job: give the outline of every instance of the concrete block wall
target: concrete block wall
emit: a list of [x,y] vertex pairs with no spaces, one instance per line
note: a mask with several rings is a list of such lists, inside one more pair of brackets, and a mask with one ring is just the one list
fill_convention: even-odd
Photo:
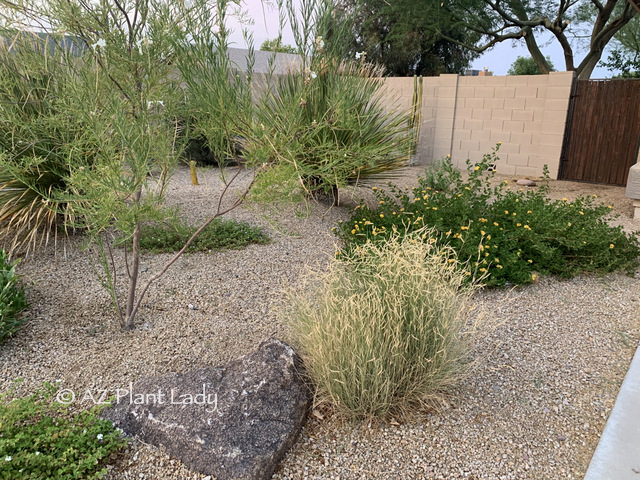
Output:
[[[450,155],[456,166],[463,167],[467,158],[477,162],[498,143],[502,141],[499,156],[498,172],[523,176],[540,176],[546,163],[552,178],[557,178],[573,77],[572,72],[555,72],[548,75],[518,76],[468,77],[454,75],[445,75],[423,78],[422,125],[418,153],[418,163],[427,164],[437,159]],[[385,83],[385,95],[397,95],[396,104],[401,108],[410,108],[413,91],[413,78],[388,78]]]

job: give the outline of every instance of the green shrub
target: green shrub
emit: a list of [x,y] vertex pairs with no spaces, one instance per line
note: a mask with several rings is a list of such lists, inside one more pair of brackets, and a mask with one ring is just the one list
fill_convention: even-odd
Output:
[[126,444],[109,421],[97,418],[97,409],[72,414],[67,407],[53,400],[57,390],[54,386],[45,383],[42,389],[30,397],[10,400],[7,393],[0,396],[0,473],[1,479],[32,479],[36,480],[55,479],[84,479],[101,478],[108,471],[102,466],[107,458]]
[[[187,251],[192,252],[226,249],[240,249],[251,243],[264,244],[270,241],[269,236],[261,229],[244,222],[229,220],[216,219],[204,229],[189,247]],[[166,253],[179,251],[197,229],[178,222],[166,223],[148,224],[142,225],[140,245],[142,249],[155,253]]]
[[453,249],[422,241],[422,237],[431,237],[433,232],[424,228],[402,237],[391,237],[382,242],[366,243],[336,258],[327,272],[313,277],[311,287],[306,292],[291,295],[293,331],[308,373],[317,390],[318,399],[330,403],[347,416],[354,417],[397,415],[417,406],[430,405],[451,385],[461,378],[468,353],[468,341],[462,331],[468,318],[468,299],[473,289],[458,265]]
[[371,209],[363,205],[357,207],[351,220],[341,225],[336,232],[344,240],[346,252],[350,252],[369,241],[373,241],[396,234],[403,235],[426,226],[434,227],[436,233],[429,240],[451,246],[464,263],[468,276],[483,275],[487,285],[524,284],[532,282],[537,274],[551,274],[563,277],[570,277],[583,272],[603,273],[618,270],[633,272],[639,264],[640,246],[636,235],[626,235],[622,228],[608,225],[605,219],[613,207],[595,203],[595,197],[581,197],[572,202],[566,199],[552,201],[547,196],[549,187],[545,185],[536,190],[513,189],[505,184],[492,184],[493,172],[487,172],[489,166],[498,162],[498,145],[492,153],[485,155],[482,161],[474,165],[467,161],[468,179],[464,180],[462,174],[448,161],[443,162],[439,172],[431,172],[427,180],[423,178],[411,193],[390,186],[390,194],[376,190],[377,208]]
[[67,199],[68,182],[71,166],[89,164],[95,152],[82,140],[84,127],[76,115],[70,115],[66,112],[71,95],[67,79],[70,74],[69,59],[77,54],[71,54],[72,42],[60,44],[61,39],[53,36],[7,31],[3,29],[0,33],[0,95],[0,240],[5,242],[11,252],[22,247],[31,248],[46,240],[59,224],[65,225],[73,216],[73,211]]
[[18,283],[18,277],[15,273],[15,266],[18,262],[10,263],[8,257],[4,250],[0,250],[0,343],[6,338],[11,335],[21,326],[24,321],[20,314],[28,305],[23,288]]

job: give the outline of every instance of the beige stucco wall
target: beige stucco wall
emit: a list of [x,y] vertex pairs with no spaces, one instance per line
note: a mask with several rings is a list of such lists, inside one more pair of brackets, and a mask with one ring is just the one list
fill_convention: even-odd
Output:
[[[499,156],[498,172],[523,176],[538,176],[542,174],[543,165],[547,164],[552,178],[557,178],[573,76],[572,72],[555,72],[548,75],[518,76],[467,77],[455,75],[444,75],[424,78],[421,132],[417,158],[418,163],[426,164],[450,154],[456,166],[463,167],[467,158],[477,162],[498,143],[502,141]],[[413,91],[413,78],[387,78],[385,86],[389,101],[401,108],[410,108]]]

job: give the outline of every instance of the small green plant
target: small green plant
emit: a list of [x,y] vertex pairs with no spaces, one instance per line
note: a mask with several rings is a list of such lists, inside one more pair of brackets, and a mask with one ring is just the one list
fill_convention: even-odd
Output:
[[15,272],[15,266],[17,262],[9,262],[8,257],[4,250],[0,250],[0,343],[6,338],[12,335],[21,326],[24,321],[20,314],[28,305],[23,288],[18,283],[18,277]]
[[395,236],[380,242],[365,243],[336,258],[327,272],[312,277],[311,287],[304,292],[292,295],[291,315],[294,333],[310,378],[317,388],[317,397],[320,402],[327,402],[349,417],[359,417],[397,415],[417,406],[428,406],[437,401],[446,389],[457,382],[464,373],[469,354],[469,331],[463,333],[469,312],[468,298],[474,289],[460,269],[453,249],[421,240],[435,235],[432,230],[422,228],[403,237]]
[[419,185],[411,192],[401,191],[390,185],[390,194],[375,189],[378,205],[374,210],[363,205],[357,207],[351,220],[335,230],[345,243],[345,251],[350,252],[366,243],[394,235],[405,235],[428,225],[436,230],[429,240],[450,246],[455,250],[462,261],[468,277],[484,276],[486,285],[525,284],[534,281],[538,274],[570,277],[583,272],[605,273],[616,270],[633,272],[639,264],[640,244],[636,235],[626,235],[622,228],[610,226],[605,220],[613,207],[596,203],[596,197],[582,197],[572,201],[565,199],[553,201],[548,198],[548,187],[545,183],[538,190],[513,188],[505,183],[492,182],[495,173],[487,171],[492,164],[499,163],[498,146],[477,165],[467,161],[468,179],[448,161],[443,161],[435,170],[427,171],[427,177],[419,179]]
[[[240,249],[251,243],[264,244],[270,241],[268,235],[261,229],[244,222],[229,220],[216,219],[207,226],[195,239],[186,251],[192,252],[227,249]],[[170,223],[146,224],[141,227],[140,248],[154,253],[169,253],[179,251],[197,229],[178,222]]]
[[103,466],[106,459],[123,447],[125,442],[109,421],[97,418],[98,409],[73,413],[65,406],[55,402],[56,387],[46,383],[39,391],[28,397],[9,400],[13,390],[0,396],[0,479],[11,479],[88,479],[101,478],[108,471]]

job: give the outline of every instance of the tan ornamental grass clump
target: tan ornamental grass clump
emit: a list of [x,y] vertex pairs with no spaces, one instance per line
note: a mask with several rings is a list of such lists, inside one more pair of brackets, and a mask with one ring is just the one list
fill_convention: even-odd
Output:
[[294,338],[303,358],[307,373],[315,387],[317,404],[330,404],[339,412],[353,418],[397,416],[436,405],[450,386],[455,385],[469,371],[471,342],[475,329],[469,320],[471,316],[470,297],[476,287],[467,281],[452,249],[423,241],[433,232],[424,228],[403,238],[393,237],[385,241],[362,245],[346,258],[340,256],[333,261],[327,272],[310,274],[306,288],[290,295]]

